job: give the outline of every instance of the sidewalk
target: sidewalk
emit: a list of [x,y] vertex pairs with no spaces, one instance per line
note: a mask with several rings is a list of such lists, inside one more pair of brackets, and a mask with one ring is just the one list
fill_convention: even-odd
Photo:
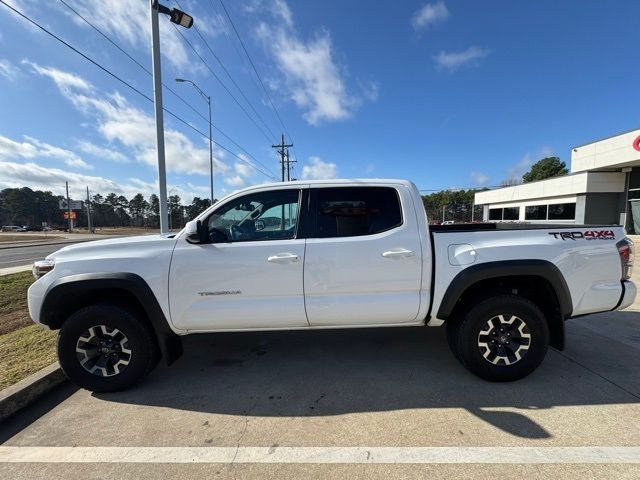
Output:
[[30,271],[32,267],[33,263],[29,263],[31,264],[26,265],[4,268],[0,269],[0,276],[3,276],[21,272]]

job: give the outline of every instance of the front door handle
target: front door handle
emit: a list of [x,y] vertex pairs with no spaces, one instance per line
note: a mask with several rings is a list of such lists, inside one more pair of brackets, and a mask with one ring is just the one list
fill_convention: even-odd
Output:
[[395,250],[386,251],[382,253],[382,257],[386,258],[405,257],[410,257],[414,255],[414,252],[410,250],[404,249],[393,249]]
[[297,255],[289,253],[284,253],[282,254],[274,255],[267,258],[268,261],[274,263],[281,263],[296,262],[300,260],[300,257]]

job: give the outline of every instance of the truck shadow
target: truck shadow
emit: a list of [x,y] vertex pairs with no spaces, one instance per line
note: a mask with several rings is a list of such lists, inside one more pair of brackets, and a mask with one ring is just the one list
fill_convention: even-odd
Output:
[[462,408],[495,427],[519,437],[537,439],[549,438],[553,435],[527,415],[533,410],[569,406],[636,403],[640,402],[640,336],[640,312],[615,312],[613,320],[637,335],[624,343],[578,324],[581,320],[570,321],[567,326],[569,347],[564,353],[551,350],[541,368],[525,379],[512,383],[491,383],[480,380],[465,370],[454,358],[447,347],[443,329],[403,328],[293,332],[270,332],[199,335],[185,338],[185,355],[170,368],[159,366],[142,385],[128,391],[94,396],[104,401],[164,407],[208,413],[271,417],[324,416],[405,409]]

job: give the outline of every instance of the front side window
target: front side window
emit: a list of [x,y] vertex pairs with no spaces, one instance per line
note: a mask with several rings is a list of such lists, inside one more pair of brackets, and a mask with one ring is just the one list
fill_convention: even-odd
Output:
[[208,219],[209,236],[213,242],[224,241],[236,242],[247,241],[282,240],[295,238],[298,216],[300,191],[296,189],[279,190],[249,194],[233,200],[214,212]]
[[402,225],[402,211],[398,194],[395,189],[387,187],[337,187],[335,188],[319,188],[315,190],[316,199],[314,203],[315,233],[316,238],[326,238],[370,235],[383,232]]

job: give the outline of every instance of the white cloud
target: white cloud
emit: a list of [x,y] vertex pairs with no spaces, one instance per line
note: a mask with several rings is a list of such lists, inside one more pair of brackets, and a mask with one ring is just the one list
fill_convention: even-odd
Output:
[[[270,3],[270,11],[274,17],[272,25],[261,22],[257,30],[258,36],[275,60],[281,78],[266,80],[272,88],[276,85],[287,90],[290,98],[298,107],[304,111],[303,116],[309,124],[316,125],[329,121],[337,121],[349,118],[364,99],[371,101],[377,99],[378,83],[372,82],[364,88],[361,97],[352,94],[348,91],[343,73],[335,60],[334,48],[328,31],[322,30],[309,40],[302,39],[295,30],[290,9],[284,0],[275,0]],[[258,9],[255,4],[252,9]]]
[[25,136],[25,139],[30,142],[38,148],[38,152],[36,156],[41,157],[48,157],[60,159],[68,166],[76,168],[86,169],[88,170],[93,169],[93,166],[88,164],[72,151],[41,142],[33,137]]
[[28,159],[41,158],[52,158],[61,160],[67,165],[74,168],[91,169],[93,168],[72,151],[42,142],[32,137],[25,136],[25,142],[19,142],[6,137],[0,136],[0,160],[14,160],[18,158]]
[[[122,182],[118,182],[104,177],[87,175],[56,168],[48,168],[32,162],[26,163],[21,163],[0,161],[0,189],[9,188],[28,187],[35,190],[51,191],[54,195],[65,195],[65,182],[69,181],[69,189],[71,198],[84,199],[86,195],[86,188],[89,187],[91,194],[99,193],[105,195],[112,192],[130,198],[141,192],[146,198],[152,194],[158,194],[158,186],[157,181],[148,182],[137,178],[129,178]],[[194,196],[209,197],[209,187],[197,186],[188,183],[183,186],[172,186],[172,195],[176,194],[180,196],[183,204],[191,203]]]
[[435,62],[438,69],[446,70],[452,72],[463,66],[472,65],[476,65],[483,59],[489,55],[490,51],[486,49],[477,46],[473,46],[461,52],[450,52],[442,51],[434,57]]
[[225,183],[226,183],[231,186],[236,187],[242,187],[245,185],[245,181],[242,177],[238,175],[233,175],[235,176],[227,177],[225,179]]
[[237,162],[236,164],[235,162],[234,168],[235,172],[242,177],[250,177],[254,172],[252,168],[248,165],[244,163]]
[[83,198],[82,190],[89,186],[93,191],[124,193],[123,189],[116,183],[102,177],[86,175],[54,168],[47,168],[31,162],[25,164],[10,162],[0,161],[0,188],[11,188],[27,186],[33,189],[51,191],[55,194],[64,194],[65,182],[69,181],[72,194],[79,198]]
[[303,166],[302,175],[302,179],[327,179],[336,178],[338,175],[338,169],[336,164],[322,161],[319,157],[315,156],[309,157],[309,163]]
[[446,6],[443,1],[430,4],[426,4],[416,11],[412,19],[412,25],[417,30],[425,28],[442,22],[448,18],[450,14]]
[[276,17],[280,17],[289,27],[293,27],[293,16],[291,11],[287,4],[284,0],[274,0],[271,7],[273,12]]
[[0,75],[10,80],[15,80],[19,73],[19,69],[8,60],[6,59],[0,59]]
[[[149,2],[141,1],[105,0],[100,1],[100,8],[96,8],[95,0],[77,0],[73,2],[74,8],[88,20],[106,33],[131,46],[141,49],[146,55],[150,39]],[[162,41],[162,56],[175,67],[181,69],[188,69],[192,64],[192,60],[176,30],[165,15],[160,15],[160,34]],[[90,28],[85,22],[73,14],[71,19],[83,28]],[[190,13],[196,18],[192,9]]]
[[128,163],[129,159],[119,151],[114,150],[96,145],[86,140],[78,141],[78,148],[83,152],[98,158],[119,163]]
[[536,152],[526,152],[521,159],[521,160],[507,169],[507,176],[510,178],[521,178],[523,174],[527,172],[535,162],[542,159],[553,155],[553,150],[548,146],[543,146]]
[[[108,142],[116,142],[133,150],[135,159],[153,168],[157,167],[156,138],[155,121],[152,116],[133,106],[121,95],[117,93],[104,97],[89,83],[79,76],[50,67],[43,67],[33,63],[29,63],[36,73],[47,76],[54,81],[64,96],[83,113],[97,117],[97,129]],[[165,153],[167,170],[179,173],[209,175],[210,167],[208,140],[203,139],[201,145],[196,144],[183,133],[165,126]],[[214,173],[223,174],[230,168],[220,160],[226,156],[222,150],[214,148]]]
[[22,59],[21,63],[29,66],[38,74],[51,78],[64,95],[69,97],[74,95],[74,90],[79,90],[85,93],[89,92],[92,88],[91,84],[78,75],[53,68],[48,67],[44,67],[25,59]]
[[13,159],[16,157],[20,157],[28,159],[33,158],[38,154],[38,150],[35,146],[28,142],[17,142],[6,137],[0,136],[0,160]]
[[489,178],[487,174],[481,172],[477,172],[473,171],[470,175],[472,179],[474,188],[475,187],[482,187],[487,185],[489,181]]
[[375,170],[375,164],[369,162],[365,168],[366,175],[367,174],[372,174]]

